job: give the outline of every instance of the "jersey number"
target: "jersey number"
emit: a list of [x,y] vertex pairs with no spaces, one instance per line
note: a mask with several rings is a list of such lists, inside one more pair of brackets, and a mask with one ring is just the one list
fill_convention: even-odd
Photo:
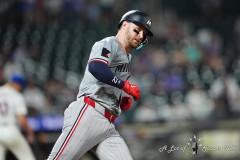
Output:
[[0,115],[4,116],[7,115],[8,111],[8,107],[7,103],[3,101],[4,102],[0,102]]

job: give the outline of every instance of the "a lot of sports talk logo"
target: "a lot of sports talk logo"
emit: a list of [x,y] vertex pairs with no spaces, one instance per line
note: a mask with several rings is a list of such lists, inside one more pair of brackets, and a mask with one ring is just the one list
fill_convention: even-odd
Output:
[[200,137],[199,139],[197,136],[193,135],[193,137],[189,137],[187,143],[183,145],[180,146],[172,145],[171,146],[165,145],[159,148],[159,152],[166,152],[169,154],[173,153],[174,152],[185,152],[191,154],[195,158],[205,157],[203,156],[207,154],[206,153],[210,151],[217,152],[227,152],[240,150],[240,148],[236,145],[215,146],[207,146],[205,145],[203,139]]

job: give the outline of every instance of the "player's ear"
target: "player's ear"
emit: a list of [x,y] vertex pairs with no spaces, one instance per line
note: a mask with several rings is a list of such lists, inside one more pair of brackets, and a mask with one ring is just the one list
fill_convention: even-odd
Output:
[[123,21],[121,27],[122,28],[126,28],[126,26],[127,26],[129,22],[127,21]]

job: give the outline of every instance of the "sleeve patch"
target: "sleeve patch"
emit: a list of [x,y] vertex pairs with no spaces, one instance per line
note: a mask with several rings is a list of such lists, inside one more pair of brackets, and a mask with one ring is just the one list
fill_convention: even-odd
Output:
[[105,48],[103,48],[102,51],[101,56],[108,58],[109,58],[109,55],[111,52]]

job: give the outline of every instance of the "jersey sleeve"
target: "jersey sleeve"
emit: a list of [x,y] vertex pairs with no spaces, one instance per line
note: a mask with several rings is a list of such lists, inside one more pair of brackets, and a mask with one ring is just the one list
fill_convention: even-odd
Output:
[[111,46],[111,42],[105,41],[99,41],[101,42],[97,42],[93,45],[92,50],[90,56],[89,62],[95,61],[102,62],[109,65],[109,63],[110,65],[114,55],[114,52]]
[[19,94],[20,95],[16,96],[15,103],[14,102],[15,108],[15,114],[18,115],[26,115],[27,113],[27,108],[24,97],[23,96]]

